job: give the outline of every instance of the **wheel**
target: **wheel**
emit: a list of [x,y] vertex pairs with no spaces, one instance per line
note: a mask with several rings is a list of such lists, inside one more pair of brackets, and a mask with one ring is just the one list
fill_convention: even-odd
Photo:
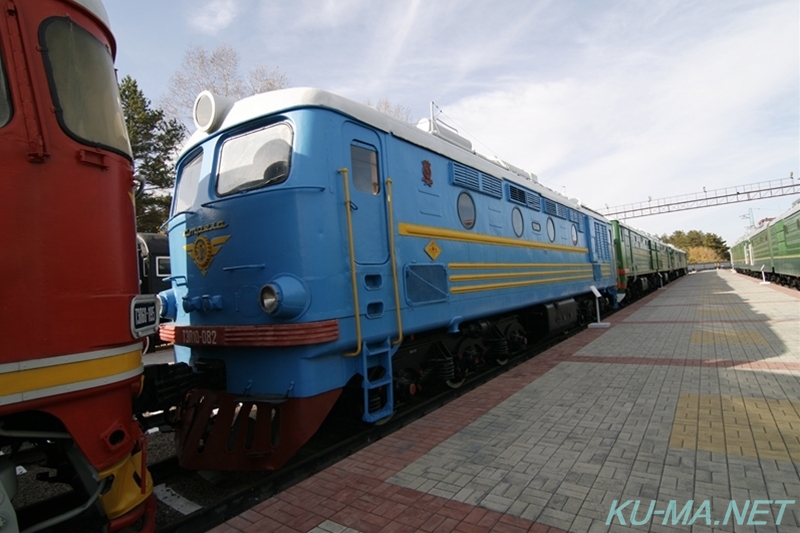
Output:
[[447,385],[452,388],[458,388],[463,384],[466,376],[472,369],[478,365],[485,350],[483,345],[480,340],[471,338],[464,338],[458,343],[455,356],[453,357],[454,369],[454,378],[446,381]]
[[[504,333],[504,335],[508,343],[508,350],[509,354],[514,355],[518,354],[524,349],[528,342],[527,333],[523,326],[518,322],[514,322],[507,327]],[[502,363],[498,360],[498,364],[505,364],[509,361],[507,358]]]

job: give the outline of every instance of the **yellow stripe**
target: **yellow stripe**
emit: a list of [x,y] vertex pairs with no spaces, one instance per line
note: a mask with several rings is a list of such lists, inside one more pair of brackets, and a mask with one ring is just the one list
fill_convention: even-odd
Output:
[[551,268],[555,267],[564,268],[573,268],[583,270],[590,270],[590,266],[582,263],[496,263],[450,263],[447,268],[454,269],[481,269],[504,268]]
[[588,248],[575,247],[540,243],[516,239],[479,234],[475,234],[462,231],[403,223],[399,223],[398,228],[399,234],[404,236],[432,238],[480,244],[484,244],[559,251],[574,253],[588,253]]
[[62,386],[120,374],[133,370],[142,366],[140,350],[136,350],[115,356],[65,364],[17,371],[0,374],[0,390],[3,396]]
[[[460,275],[453,275],[449,277],[449,280],[454,282],[465,281],[473,281],[489,279],[503,279],[514,278],[535,277],[539,276],[564,274],[565,272],[561,271],[541,271],[537,272],[504,273],[484,274]],[[591,269],[587,272],[567,272],[565,273],[572,274],[591,273]],[[583,277],[579,279],[584,279]]]
[[579,280],[592,280],[591,276],[572,276],[568,277],[552,278],[542,280],[537,280],[513,282],[475,285],[451,288],[450,292],[454,294],[483,291],[510,288],[514,288],[535,285],[551,283],[562,281]]

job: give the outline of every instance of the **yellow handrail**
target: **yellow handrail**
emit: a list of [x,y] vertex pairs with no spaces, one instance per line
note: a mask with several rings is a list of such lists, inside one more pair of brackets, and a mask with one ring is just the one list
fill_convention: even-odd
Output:
[[352,353],[346,353],[342,356],[349,357],[354,357],[360,355],[362,348],[362,336],[360,316],[360,308],[358,294],[356,268],[352,222],[350,194],[349,189],[348,170],[345,166],[337,171],[343,175],[345,188],[345,205],[349,244],[349,249],[351,272],[351,278],[353,289],[353,295],[355,310],[355,316],[357,343],[357,350]]
[[390,252],[390,257],[392,268],[395,301],[398,330],[398,338],[390,343],[394,346],[401,344],[403,340],[403,334],[401,308],[399,296],[399,289],[395,253],[393,216],[392,182],[391,178],[386,180],[387,199],[388,225]]

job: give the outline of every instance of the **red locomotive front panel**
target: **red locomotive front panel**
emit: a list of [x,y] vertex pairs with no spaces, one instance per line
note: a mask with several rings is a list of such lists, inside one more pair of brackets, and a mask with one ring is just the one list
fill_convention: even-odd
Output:
[[[141,389],[142,360],[137,328],[148,323],[155,311],[155,303],[137,299],[138,289],[132,159],[113,63],[116,46],[100,1],[41,0],[5,2],[0,14],[0,230],[5,253],[0,266],[0,328],[3,344],[0,354],[0,445],[7,453],[0,467],[0,503],[12,499],[16,484],[7,485],[6,469],[21,461],[14,453],[26,442],[32,443],[49,458],[65,458],[71,472],[85,472],[73,488],[80,494],[101,502],[112,532],[142,515],[152,488],[144,463],[142,432],[132,418],[132,399]],[[59,524],[64,517],[31,516],[2,509],[21,530],[44,521]]]

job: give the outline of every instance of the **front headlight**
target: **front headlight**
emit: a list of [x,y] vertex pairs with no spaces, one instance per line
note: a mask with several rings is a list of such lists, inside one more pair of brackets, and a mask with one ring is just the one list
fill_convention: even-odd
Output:
[[274,278],[261,288],[259,295],[259,303],[262,309],[273,317],[279,319],[294,319],[304,314],[310,304],[310,295],[305,285],[300,279],[288,274],[283,274]]
[[278,294],[275,288],[271,285],[265,285],[260,292],[259,302],[262,309],[269,314],[275,313],[280,303]]

